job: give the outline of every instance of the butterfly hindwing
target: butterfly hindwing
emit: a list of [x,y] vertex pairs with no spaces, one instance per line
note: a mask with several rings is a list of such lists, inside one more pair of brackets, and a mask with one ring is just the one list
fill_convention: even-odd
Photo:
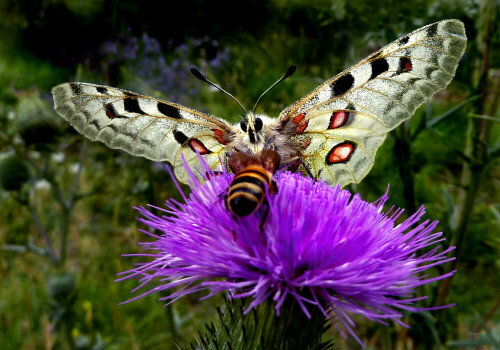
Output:
[[324,83],[305,97],[283,111],[280,115],[280,122],[284,124],[292,122],[296,125],[296,133],[292,138],[292,144],[314,175],[331,184],[345,185],[352,182],[358,183],[372,167],[377,149],[383,142],[387,133],[405,120],[411,117],[417,108],[436,92],[446,87],[453,77],[466,46],[466,38],[463,24],[457,20],[445,20],[421,28],[397,40],[371,55],[357,64]]
[[173,103],[116,88],[86,83],[67,83],[56,86],[52,90],[56,111],[81,133],[90,139],[102,141],[109,147],[123,150],[134,155],[157,161],[167,161],[173,164],[176,174],[182,182],[188,182],[180,153],[190,166],[197,164],[196,151],[207,158],[208,164],[214,167],[224,155],[233,133],[230,126],[224,122],[192,109]]

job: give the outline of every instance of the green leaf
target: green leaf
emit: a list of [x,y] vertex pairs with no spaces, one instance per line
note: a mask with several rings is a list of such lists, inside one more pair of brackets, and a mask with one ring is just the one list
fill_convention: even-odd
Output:
[[500,118],[490,116],[486,115],[481,115],[470,113],[471,114],[467,114],[472,117],[481,119],[494,121],[496,122],[500,122]]
[[459,110],[478,99],[480,97],[478,94],[467,99],[461,103],[453,107],[441,114],[434,118],[429,120],[427,124],[427,128],[430,129],[434,128],[436,126],[452,115]]

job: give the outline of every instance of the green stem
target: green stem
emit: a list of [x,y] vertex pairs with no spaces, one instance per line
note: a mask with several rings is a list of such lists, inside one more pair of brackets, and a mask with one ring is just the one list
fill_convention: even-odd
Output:
[[72,327],[69,325],[65,325],[64,328],[64,334],[70,350],[76,350],[76,345],[72,332]]
[[67,244],[72,213],[76,202],[78,199],[77,193],[79,188],[80,180],[86,156],[87,147],[87,143],[85,140],[81,145],[80,150],[78,168],[74,176],[73,184],[66,201],[59,188],[56,183],[59,202],[61,207],[60,237],[61,244],[60,247],[60,262],[62,266],[65,263],[67,254]]
[[294,299],[288,298],[280,310],[280,316],[275,316],[276,312],[274,309],[274,302],[268,301],[265,306],[273,316],[271,324],[272,331],[266,339],[268,343],[262,344],[264,348],[272,348],[276,340],[280,340],[281,345],[280,349],[314,349],[320,346],[323,333],[323,327],[325,323],[325,317],[316,306],[310,307],[308,311],[312,313],[309,319]]
[[56,254],[52,244],[52,240],[46,231],[42,221],[38,214],[38,210],[36,205],[34,202],[29,208],[34,222],[40,233],[45,242],[47,252],[50,258],[52,264],[57,265],[59,262],[59,258]]

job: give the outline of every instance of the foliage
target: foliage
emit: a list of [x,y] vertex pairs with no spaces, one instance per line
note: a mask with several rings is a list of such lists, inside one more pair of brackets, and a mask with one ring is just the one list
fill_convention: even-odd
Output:
[[[440,220],[439,228],[456,248],[457,259],[450,268],[459,270],[449,283],[422,287],[430,298],[421,302],[421,308],[455,302],[456,307],[417,316],[408,313],[403,320],[413,327],[408,331],[398,326],[380,327],[356,318],[357,334],[373,349],[425,349],[462,346],[484,348],[496,341],[500,320],[498,295],[500,254],[499,228],[500,146],[499,99],[500,77],[500,12],[497,2],[485,0],[433,0],[401,1],[319,0],[304,2],[295,0],[247,1],[242,10],[229,1],[214,2],[195,0],[169,3],[170,11],[159,10],[151,1],[66,1],[0,2],[0,183],[0,348],[4,349],[52,348],[57,349],[175,349],[182,344],[197,346],[212,333],[221,339],[227,313],[199,300],[204,294],[188,297],[164,309],[156,299],[165,295],[154,295],[120,306],[128,297],[134,281],[114,284],[115,274],[130,268],[130,261],[119,255],[138,252],[137,242],[142,240],[132,206],[163,202],[178,193],[162,166],[87,142],[60,120],[51,107],[50,88],[58,83],[75,80],[105,83],[168,99],[237,122],[242,110],[234,103],[187,74],[194,65],[248,106],[293,63],[299,66],[298,72],[266,96],[258,108],[273,116],[325,80],[383,45],[418,27],[448,17],[465,21],[469,45],[452,84],[404,125],[390,135],[377,154],[374,168],[363,182],[352,187],[370,202],[380,197],[391,183],[391,203],[408,209],[425,203],[429,218]],[[334,343],[334,348],[344,349],[359,348],[353,341]],[[330,330],[322,337],[327,341],[339,336]],[[61,283],[64,296],[53,288]],[[227,17],[226,9],[235,13]]]

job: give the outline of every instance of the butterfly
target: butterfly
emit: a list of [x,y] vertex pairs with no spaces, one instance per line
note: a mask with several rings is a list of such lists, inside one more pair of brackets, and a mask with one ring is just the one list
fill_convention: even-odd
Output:
[[466,47],[466,37],[463,23],[457,20],[443,20],[418,29],[382,48],[336,76],[326,81],[304,97],[283,110],[276,119],[253,112],[246,113],[241,122],[231,125],[223,120],[182,105],[112,87],[85,83],[65,83],[54,87],[52,91],[56,111],[78,131],[92,140],[99,140],[108,146],[156,161],[166,161],[172,164],[177,178],[186,184],[189,179],[182,158],[191,166],[196,166],[199,153],[213,170],[219,167],[220,162],[234,152],[256,155],[267,149],[273,149],[279,156],[283,164],[292,164],[295,169],[331,184],[345,185],[360,182],[373,166],[376,152],[385,139],[388,132],[412,116],[416,109],[438,91],[445,88],[452,79]]

